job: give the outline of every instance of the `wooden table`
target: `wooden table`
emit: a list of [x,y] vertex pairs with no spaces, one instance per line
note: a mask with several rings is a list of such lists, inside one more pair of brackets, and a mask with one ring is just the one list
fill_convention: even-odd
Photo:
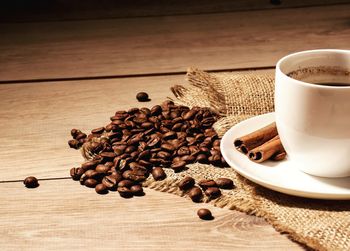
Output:
[[[137,91],[147,91],[153,100],[145,105],[149,107],[162,101],[172,95],[169,89],[174,84],[185,84],[184,73],[189,65],[212,71],[231,70],[235,71],[256,70],[273,71],[273,67],[279,58],[294,51],[318,48],[337,48],[350,49],[350,3],[323,6],[310,6],[302,8],[259,9],[207,14],[193,14],[89,20],[5,23],[0,24],[0,137],[1,141],[0,148],[0,250],[42,250],[61,249],[98,250],[102,249],[123,250],[280,250],[299,250],[303,248],[277,232],[263,219],[237,212],[206,205],[217,218],[209,222],[199,220],[196,216],[196,211],[200,206],[177,196],[146,189],[146,196],[132,199],[123,199],[115,193],[101,196],[69,179],[69,168],[78,166],[82,159],[79,153],[68,148],[69,130],[74,127],[87,131],[107,123],[110,116],[114,111],[140,105],[135,98]],[[40,188],[30,190],[23,187],[22,179],[32,174],[40,179]]]

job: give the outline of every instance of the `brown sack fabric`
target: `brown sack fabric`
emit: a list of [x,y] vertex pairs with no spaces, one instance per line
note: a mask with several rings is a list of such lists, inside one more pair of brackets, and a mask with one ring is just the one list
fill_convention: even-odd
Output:
[[[292,239],[318,250],[350,250],[350,201],[327,201],[302,198],[286,195],[266,189],[247,180],[239,175],[231,168],[219,168],[208,165],[196,163],[188,166],[186,171],[174,174],[172,170],[167,170],[168,178],[163,181],[155,181],[151,178],[146,181],[145,186],[161,191],[173,193],[182,196],[186,195],[177,188],[177,183],[184,177],[188,175],[198,180],[205,178],[212,179],[219,177],[228,177],[233,179],[237,188],[228,192],[223,190],[223,196],[210,202],[219,207],[238,210],[265,218],[271,224],[280,232],[286,234]],[[272,75],[263,75],[252,72],[247,74],[229,73],[211,74],[195,69],[189,69],[186,77],[191,86],[187,88],[178,85],[173,87],[172,90],[177,99],[175,102],[189,106],[207,106],[215,108],[223,117],[213,126],[221,136],[233,125],[243,120],[253,116],[273,111],[274,81]]]

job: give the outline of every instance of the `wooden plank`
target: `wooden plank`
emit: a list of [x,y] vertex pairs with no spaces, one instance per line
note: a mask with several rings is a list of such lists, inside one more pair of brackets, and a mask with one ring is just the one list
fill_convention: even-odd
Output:
[[49,4],[45,1],[31,0],[24,1],[22,0],[9,0],[0,2],[0,21],[10,22],[39,21],[75,20],[84,19],[115,18],[131,17],[152,16],[179,15],[221,12],[227,12],[243,10],[252,10],[278,8],[285,8],[309,6],[332,5],[342,3],[350,3],[350,0],[282,0],[261,1],[253,0],[222,0],[218,2],[210,0],[198,0],[194,1],[180,0],[175,0],[171,1],[165,0],[106,0],[97,2],[93,0],[80,1],[64,0],[52,0]]
[[124,19],[37,23],[0,24],[0,80],[50,79],[54,78],[85,77],[175,72],[183,71],[192,64],[203,69],[229,69],[251,67],[273,66],[280,57],[295,51],[319,48],[340,48],[349,49],[350,33],[349,11],[350,5],[333,6],[292,9],[271,10],[215,14]]
[[[54,181],[41,181],[40,188],[28,190],[20,183],[0,183],[0,198],[2,203],[0,209],[0,244],[1,250],[134,250],[244,250],[302,250],[302,248],[278,233],[262,219],[234,211],[216,208],[211,205],[195,204],[186,199],[169,194],[154,191],[146,189],[146,196],[132,199],[123,199],[116,193],[112,193],[102,196],[96,194],[94,190],[83,187],[70,180],[58,180]],[[211,210],[215,217],[214,221],[200,221],[196,215],[196,211],[203,206]]]

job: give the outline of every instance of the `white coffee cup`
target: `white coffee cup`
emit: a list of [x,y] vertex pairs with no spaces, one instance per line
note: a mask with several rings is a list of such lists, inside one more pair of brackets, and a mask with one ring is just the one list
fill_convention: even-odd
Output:
[[[350,50],[343,50],[323,49],[299,52],[286,56],[279,60],[276,66],[275,87],[275,113],[278,132],[289,159],[293,165],[308,174],[324,177],[343,177],[350,176]],[[313,83],[346,83],[349,85],[339,86],[331,86]],[[289,76],[292,71],[295,77]]]

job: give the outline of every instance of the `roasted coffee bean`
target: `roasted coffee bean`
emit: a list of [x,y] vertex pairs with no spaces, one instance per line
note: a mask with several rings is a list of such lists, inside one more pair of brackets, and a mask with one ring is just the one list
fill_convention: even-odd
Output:
[[97,173],[105,174],[109,171],[110,167],[109,167],[104,164],[100,164],[98,165],[97,165],[95,169]]
[[180,147],[177,151],[177,153],[179,156],[188,155],[190,154],[190,151],[188,147],[187,146],[184,146]]
[[98,183],[95,179],[89,178],[85,180],[84,183],[85,186],[91,188],[95,188]]
[[126,153],[130,153],[129,154],[137,150],[137,147],[133,145],[131,145],[127,147],[126,148],[124,152]]
[[205,190],[210,187],[217,187],[217,185],[215,181],[214,180],[210,180],[207,179],[203,180],[202,180],[198,182],[198,185],[204,190]]
[[195,156],[191,155],[183,155],[185,156],[181,156],[180,159],[180,160],[184,161],[188,164],[195,162],[196,158]]
[[71,136],[75,139],[80,132],[81,134],[81,131],[77,129],[72,129],[71,132]]
[[212,220],[213,218],[211,211],[207,209],[203,208],[202,208],[198,210],[197,213],[198,217],[203,220]]
[[86,171],[86,170],[95,169],[96,165],[97,167],[98,161],[94,160],[89,160],[91,161],[88,161],[82,164],[81,167],[82,169]]
[[193,187],[189,190],[188,195],[194,203],[195,202],[200,202],[203,196],[202,190],[198,187],[194,186],[196,187]]
[[142,151],[140,154],[139,152],[138,159],[138,160],[142,160],[140,159],[146,160],[150,159],[151,155],[151,154],[150,150],[146,150]]
[[122,177],[125,179],[129,179],[129,177],[132,171],[131,170],[127,170],[122,173]]
[[128,179],[133,181],[136,182],[141,182],[145,180],[146,180],[148,175],[143,173],[143,172],[138,170],[136,171],[137,170],[133,170],[129,173],[128,174]]
[[141,128],[145,129],[149,129],[153,127],[153,123],[149,122],[144,122],[141,124]]
[[166,174],[163,169],[164,168],[158,167],[156,167],[152,169],[152,175],[153,177],[156,181],[163,180],[166,178]]
[[166,132],[163,136],[163,140],[168,140],[176,138],[177,135],[176,132],[172,131],[170,131]]
[[121,197],[127,198],[131,198],[133,195],[133,194],[130,189],[131,188],[125,187],[126,186],[120,187],[118,186],[117,190]]
[[215,180],[216,183],[219,188],[224,189],[232,189],[234,186],[234,184],[232,180],[227,178],[219,178]]
[[90,151],[94,153],[99,153],[102,149],[103,151],[103,146],[104,148],[103,144],[96,142],[92,142],[90,145]]
[[144,193],[143,189],[141,185],[133,185],[130,189],[131,193],[135,196],[143,196],[144,194]]
[[79,149],[80,145],[81,145],[79,141],[75,139],[72,139],[68,141],[68,146],[69,144],[70,148],[77,149]]
[[182,161],[174,162],[171,164],[171,168],[176,172],[178,172],[184,169],[186,165],[186,162],[181,160]]
[[184,114],[183,118],[184,120],[188,120],[193,119],[195,115],[195,114],[198,112],[194,110],[190,110]]
[[139,162],[138,163],[142,166],[148,169],[152,168],[153,166],[154,165],[150,162],[145,160],[139,160]]
[[162,102],[161,106],[163,110],[169,110],[169,107],[175,104],[174,103],[174,102],[169,100],[165,100],[167,101]]
[[112,175],[108,175],[110,176],[105,176],[102,180],[102,184],[104,184],[108,189],[112,190],[116,189],[117,185],[118,185],[118,181],[116,177]]
[[86,176],[86,179],[89,178],[97,179],[100,175],[97,171],[93,170],[88,170],[82,175]]
[[163,159],[167,159],[171,157],[171,154],[169,152],[163,151],[159,151],[156,156],[159,158]]
[[118,187],[125,187],[130,188],[134,183],[133,181],[129,180],[128,180],[124,179],[126,180],[122,180],[118,183]]
[[151,110],[149,108],[143,107],[144,108],[140,108],[140,112],[141,112],[149,117],[150,115],[151,117]]
[[23,182],[25,186],[25,187],[30,188],[35,188],[39,186],[38,180],[37,178],[33,176],[28,176],[30,177],[26,177]]
[[205,194],[210,198],[208,199],[214,199],[220,196],[221,196],[221,192],[219,188],[217,187],[209,187],[205,190]]
[[73,180],[79,180],[81,176],[84,172],[85,171],[81,168],[71,168],[70,171],[70,176],[71,176]]
[[208,160],[211,164],[216,165],[220,165],[221,163],[221,156],[219,155],[213,155],[209,157]]
[[191,177],[188,176],[186,177],[180,181],[178,185],[179,189],[183,191],[186,190],[187,190],[193,187],[195,183],[195,180]]
[[108,189],[107,186],[105,186],[102,182],[101,184],[97,184],[95,187],[95,189],[96,193],[101,194],[106,194],[108,193]]
[[148,141],[147,142],[148,147],[153,148],[155,148],[160,145],[161,139],[160,137],[156,136],[152,138]]
[[204,154],[198,154],[196,160],[197,162],[205,164],[208,163],[208,159],[206,155]]
[[141,92],[137,93],[136,97],[139,102],[145,102],[150,100],[148,94],[145,92]]
[[162,109],[160,105],[156,105],[152,107],[151,110],[151,115],[154,116],[158,116],[160,113],[161,115]]
[[80,140],[85,138],[88,136],[84,133],[80,132],[76,137],[75,139],[79,141]]
[[113,160],[116,156],[117,155],[113,152],[101,152],[100,155],[103,159],[104,160],[108,161]]
[[173,145],[168,143],[165,143],[161,145],[161,149],[166,150],[164,151],[172,152],[176,149]]
[[210,153],[210,151],[207,147],[201,146],[200,148],[199,146],[200,153],[207,155],[211,154]]
[[103,127],[98,127],[100,128],[96,128],[91,131],[91,133],[96,134],[102,134],[105,130],[105,128]]
[[126,112],[131,115],[132,115],[138,112],[139,110],[139,108],[131,108]]

